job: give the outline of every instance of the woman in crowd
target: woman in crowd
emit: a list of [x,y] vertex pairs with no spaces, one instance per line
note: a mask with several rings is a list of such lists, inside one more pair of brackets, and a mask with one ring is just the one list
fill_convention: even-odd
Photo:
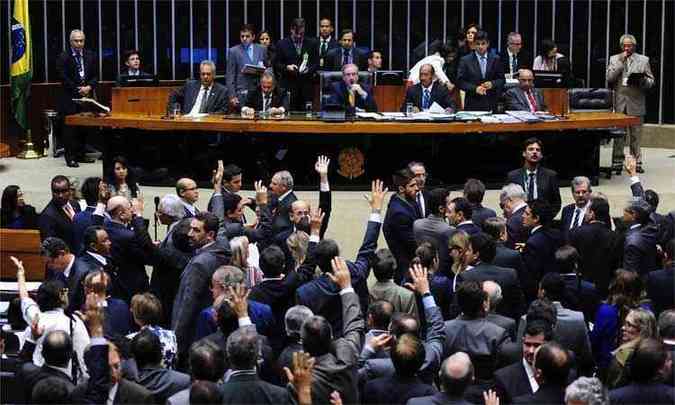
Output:
[[[165,329],[159,326],[163,313],[161,303],[157,297],[150,293],[144,293],[142,294],[137,294],[132,297],[130,309],[135,323],[141,330],[148,329],[159,338],[162,348],[163,365],[167,368],[174,369],[176,365],[177,353],[177,342],[175,334],[172,330]],[[131,340],[138,332],[126,336]]]
[[296,270],[304,263],[308,249],[309,243],[309,235],[302,231],[293,232],[287,239],[286,243],[294,262],[294,269]]
[[261,30],[258,35],[258,43],[266,48],[267,52],[267,58],[266,56],[265,66],[269,68],[273,67],[274,59],[276,52],[276,48],[273,42],[271,32],[267,30]]
[[541,42],[539,55],[533,60],[533,70],[538,71],[563,72],[569,70],[569,62],[563,54],[559,53],[557,45],[552,40],[546,39]]
[[458,59],[474,51],[475,47],[474,38],[477,32],[481,30],[480,26],[475,23],[470,23],[465,27],[463,31],[464,37],[464,41],[458,44],[458,53],[459,51]]
[[12,229],[38,229],[38,215],[34,207],[25,203],[23,191],[16,185],[8,185],[3,192],[1,202],[1,210],[0,227]]
[[234,237],[230,242],[230,247],[232,254],[231,264],[244,272],[246,287],[250,289],[260,282],[262,279],[263,275],[261,270],[255,266],[252,266],[249,261],[249,249],[255,246],[250,245],[247,237],[245,236]]
[[113,196],[123,196],[129,199],[142,199],[142,194],[136,180],[134,172],[129,168],[128,161],[123,156],[116,156],[112,161],[111,170],[107,173],[106,180],[112,197]]

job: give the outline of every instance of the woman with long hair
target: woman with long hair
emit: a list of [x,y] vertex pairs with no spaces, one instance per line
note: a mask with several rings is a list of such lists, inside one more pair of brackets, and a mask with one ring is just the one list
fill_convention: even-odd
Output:
[[266,48],[266,55],[265,66],[269,68],[273,68],[274,60],[276,52],[276,48],[270,31],[268,30],[261,30],[258,35],[258,43]]
[[309,236],[306,232],[300,231],[295,231],[286,239],[286,243],[294,262],[294,269],[296,270],[304,263],[308,249],[309,243]]
[[613,354],[607,373],[606,383],[609,389],[615,389],[629,384],[631,380],[628,371],[630,369],[629,365],[636,347],[642,338],[657,338],[658,335],[655,316],[651,311],[641,308],[630,309],[622,324],[620,337],[621,345]]
[[24,194],[18,185],[8,185],[3,191],[1,202],[0,215],[0,227],[11,229],[38,229],[38,216],[34,207],[25,203]]
[[106,174],[106,179],[111,196],[123,196],[129,199],[142,199],[142,194],[137,182],[134,172],[129,166],[127,159],[122,156],[117,156],[112,159],[112,163],[110,167],[110,171]]
[[245,283],[247,288],[252,288],[262,280],[263,275],[260,269],[249,264],[249,248],[253,246],[249,244],[249,239],[245,236],[239,236],[230,240],[230,248],[232,252],[231,265],[237,267],[243,271],[245,276]]

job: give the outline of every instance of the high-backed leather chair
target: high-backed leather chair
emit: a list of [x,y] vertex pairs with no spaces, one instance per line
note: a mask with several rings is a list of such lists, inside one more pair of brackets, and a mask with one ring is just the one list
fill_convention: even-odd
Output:
[[[319,71],[320,85],[320,104],[322,111],[324,106],[330,98],[331,94],[331,88],[333,83],[343,80],[343,76],[342,71]],[[359,83],[370,84],[372,83],[372,73],[365,71],[359,71]]]

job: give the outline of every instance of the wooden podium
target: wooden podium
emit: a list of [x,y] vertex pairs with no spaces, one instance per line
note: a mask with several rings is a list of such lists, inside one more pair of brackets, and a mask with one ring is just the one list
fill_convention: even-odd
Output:
[[169,96],[177,87],[116,87],[112,89],[112,97],[111,108],[114,113],[134,113],[142,115],[162,115],[166,113]]

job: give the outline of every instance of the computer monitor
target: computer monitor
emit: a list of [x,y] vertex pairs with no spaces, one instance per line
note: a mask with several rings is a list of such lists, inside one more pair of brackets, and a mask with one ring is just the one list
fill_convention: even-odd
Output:
[[120,74],[118,82],[118,86],[123,87],[152,87],[158,85],[158,78],[154,75],[150,74],[136,75],[132,75]]
[[534,77],[534,83],[535,87],[540,88],[563,88],[567,86],[564,79],[564,74],[560,72],[542,71],[533,71]]
[[403,71],[397,70],[381,70],[375,72],[374,79],[374,85],[401,85],[405,82],[406,78]]

